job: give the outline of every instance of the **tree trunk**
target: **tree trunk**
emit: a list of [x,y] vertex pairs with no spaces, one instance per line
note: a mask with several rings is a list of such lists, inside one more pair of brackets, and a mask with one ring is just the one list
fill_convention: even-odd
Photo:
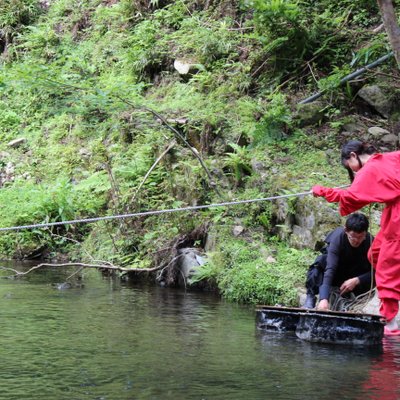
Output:
[[400,29],[398,25],[394,7],[392,0],[377,0],[381,13],[385,29],[387,33],[389,40],[391,46],[398,66],[400,69]]

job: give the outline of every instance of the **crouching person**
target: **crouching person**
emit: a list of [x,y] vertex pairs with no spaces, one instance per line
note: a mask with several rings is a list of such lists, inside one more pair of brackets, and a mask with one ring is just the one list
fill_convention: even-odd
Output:
[[326,245],[315,261],[310,267],[308,272],[306,281],[307,295],[304,308],[315,308],[317,294],[319,294],[319,302],[316,309],[323,310],[329,310],[329,298],[332,287],[338,287],[341,296],[351,292],[356,296],[370,290],[373,279],[373,272],[367,254],[372,242],[373,238],[368,231],[369,226],[369,222],[366,216],[360,213],[353,213],[347,219],[344,227],[340,227],[329,233],[325,239]]

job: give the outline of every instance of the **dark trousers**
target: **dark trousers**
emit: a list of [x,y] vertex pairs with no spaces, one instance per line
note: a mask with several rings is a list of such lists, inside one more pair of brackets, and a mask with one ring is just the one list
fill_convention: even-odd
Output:
[[306,284],[307,294],[314,295],[319,295],[319,288],[322,284],[326,265],[327,254],[322,254],[317,257],[315,261],[309,268],[307,274],[306,280]]

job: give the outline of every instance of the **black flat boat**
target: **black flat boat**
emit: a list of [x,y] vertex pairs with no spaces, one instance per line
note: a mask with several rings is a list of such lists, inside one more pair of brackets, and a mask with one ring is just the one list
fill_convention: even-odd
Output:
[[312,342],[342,344],[363,345],[373,345],[382,343],[384,324],[381,320],[381,316],[377,315],[347,312],[323,311],[275,306],[261,306],[256,307],[256,320],[258,329],[267,331],[284,332],[294,331],[298,338]]

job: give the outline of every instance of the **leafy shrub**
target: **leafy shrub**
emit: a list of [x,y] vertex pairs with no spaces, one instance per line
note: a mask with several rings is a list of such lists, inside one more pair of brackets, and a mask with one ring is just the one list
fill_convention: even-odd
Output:
[[296,65],[302,60],[307,49],[309,38],[308,32],[302,21],[302,11],[297,2],[293,1],[279,0],[250,0],[245,2],[246,6],[254,9],[254,23],[261,41],[266,47],[265,51],[275,53],[275,62],[278,70],[291,64]]
[[233,151],[227,154],[224,159],[225,163],[225,168],[229,169],[233,175],[235,179],[235,184],[240,185],[244,177],[251,174],[252,170],[250,162],[250,155],[246,148],[244,148],[234,143],[230,143],[230,147],[232,147]]
[[[61,222],[81,217],[88,217],[92,214],[98,214],[104,206],[107,199],[105,195],[110,187],[106,175],[98,173],[74,186],[66,179],[61,178],[54,184],[50,186],[26,183],[22,186],[14,186],[0,191],[0,201],[2,205],[0,212],[0,218],[3,227],[26,225],[38,223]],[[25,247],[36,247],[43,242],[49,245],[53,242],[48,230],[38,229],[24,231],[22,241]],[[13,248],[16,244],[14,240],[21,240],[21,236],[12,233],[0,237],[0,251],[4,254],[13,254]],[[53,229],[57,232],[65,232],[69,227],[61,224],[58,228]]]
[[[192,56],[198,63],[203,64],[208,68],[212,67],[213,63],[218,60],[227,58],[231,56],[235,57],[237,53],[235,46],[238,39],[229,29],[233,22],[228,19],[215,21],[207,25],[202,24],[198,17],[186,18],[182,23],[179,30],[171,34],[171,39],[176,41],[176,46],[174,50],[177,57],[184,55],[188,57]],[[196,46],[192,45],[196,42]]]
[[288,131],[291,125],[292,120],[291,116],[291,112],[288,105],[287,105],[285,96],[281,93],[276,93],[268,97],[269,102],[260,106],[260,111],[262,115],[257,125],[253,134],[253,145],[263,145],[285,138]]
[[11,50],[15,38],[27,25],[32,24],[40,13],[39,0],[2,0],[0,6],[0,56],[2,53],[6,56],[5,59],[13,59],[13,53]]
[[31,24],[34,20],[40,13],[39,2],[38,0],[3,0],[0,9],[0,30],[5,31],[11,33],[13,28],[16,28],[22,25],[27,25]]
[[163,33],[161,24],[157,20],[149,19],[140,23],[135,27],[134,32],[129,41],[129,47],[127,61],[135,74],[142,78],[153,78],[155,74],[159,73],[166,67],[167,63],[168,47],[167,49],[166,43],[162,38]]
[[0,103],[0,140],[8,140],[12,138],[11,133],[16,133],[21,122],[21,120],[18,114],[12,110],[7,110],[2,108]]
[[252,10],[254,16],[253,20],[257,35],[251,35],[259,40],[263,48],[255,62],[256,72],[252,72],[258,76],[263,71],[274,71],[275,78],[278,82],[294,71],[304,71],[305,63],[311,60],[315,69],[327,72],[332,64],[341,65],[348,61],[352,48],[358,45],[360,38],[347,28],[349,24],[354,24],[357,30],[359,26],[372,25],[379,22],[379,12],[376,1],[368,0],[357,3],[345,0],[339,2],[319,1],[255,0],[242,0],[242,3],[248,11]]
[[353,58],[350,64],[351,67],[354,67],[358,65],[366,65],[374,61],[378,58],[384,54],[388,53],[388,51],[383,40],[380,37],[379,40],[375,40],[375,41],[360,49],[353,54]]
[[[282,243],[276,243],[270,242],[260,248],[255,246],[250,243],[238,238],[229,238],[225,234],[222,244],[222,239],[217,251],[212,254],[207,264],[199,270],[195,279],[215,279],[222,294],[228,300],[254,304],[260,303],[273,305],[277,303],[288,305],[297,305],[297,287],[303,286],[307,267],[314,255],[311,251],[288,248]],[[276,261],[267,263],[265,254],[273,254]]]

